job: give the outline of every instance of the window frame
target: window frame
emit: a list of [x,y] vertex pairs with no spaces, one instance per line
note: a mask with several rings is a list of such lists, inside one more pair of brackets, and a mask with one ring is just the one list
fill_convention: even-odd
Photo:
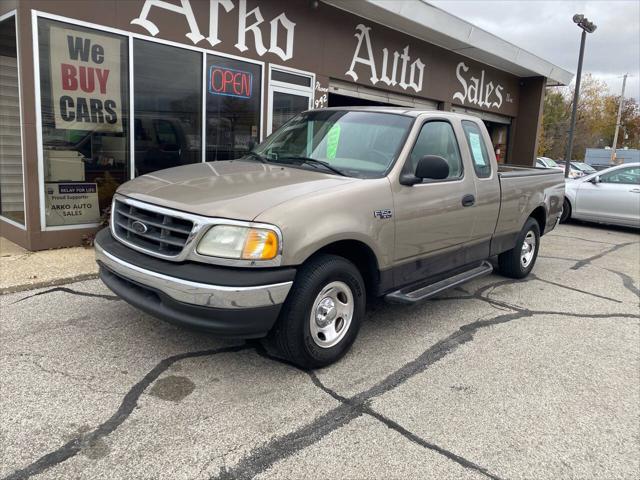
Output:
[[21,68],[20,36],[19,32],[18,11],[15,9],[4,14],[0,15],[0,22],[8,20],[12,17],[15,25],[16,37],[16,62],[18,90],[18,106],[20,129],[20,149],[22,170],[21,168],[23,202],[24,224],[0,214],[0,220],[20,229],[26,231],[28,227],[27,202],[25,175],[26,162],[25,157],[23,114],[23,100],[21,80],[22,73]]
[[464,181],[466,172],[465,169],[464,161],[460,147],[460,140],[458,137],[455,126],[450,119],[442,117],[443,118],[430,118],[425,120],[420,123],[417,134],[408,153],[401,171],[398,181],[399,183],[402,174],[415,174],[411,170],[411,154],[415,148],[423,128],[429,123],[437,122],[446,123],[450,126],[452,133],[456,143],[456,147],[460,158],[461,172],[460,176],[454,178],[440,179],[442,180],[434,179],[430,180],[426,179],[421,179],[421,181],[411,186],[430,185],[438,183],[447,183],[460,182]]
[[[42,122],[42,100],[40,80],[40,54],[38,28],[38,23],[40,19],[62,22],[69,25],[93,29],[97,32],[109,33],[125,37],[128,44],[128,52],[129,122],[128,134],[129,144],[130,179],[134,179],[135,171],[135,133],[134,122],[135,118],[134,77],[134,63],[133,40],[138,39],[198,52],[201,54],[203,76],[201,98],[202,105],[201,134],[202,145],[206,145],[206,62],[207,54],[214,55],[260,66],[261,70],[259,83],[261,95],[259,117],[260,121],[259,134],[260,143],[265,139],[265,75],[266,63],[262,61],[187,44],[157,38],[151,36],[49,13],[38,10],[31,10],[32,41],[33,49],[33,68],[35,95],[36,127],[36,141],[38,176],[38,192],[40,215],[40,231],[53,231],[85,229],[99,227],[99,223],[53,226],[46,226],[45,207],[44,156]],[[206,148],[202,147],[201,163],[206,162]],[[24,183],[24,149],[23,151],[23,185]],[[18,15],[15,9],[12,14]],[[4,222],[6,217],[1,217]]]

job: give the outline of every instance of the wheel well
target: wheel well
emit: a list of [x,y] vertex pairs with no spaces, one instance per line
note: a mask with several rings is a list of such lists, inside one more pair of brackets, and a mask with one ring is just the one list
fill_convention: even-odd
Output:
[[355,240],[342,240],[330,244],[323,247],[315,253],[315,255],[324,253],[340,256],[352,262],[358,269],[362,276],[366,287],[367,293],[374,293],[379,282],[379,274],[378,263],[375,254],[369,246],[362,242]]
[[546,223],[546,218],[547,216],[545,208],[543,206],[539,206],[530,214],[530,218],[532,218],[536,220],[539,226],[540,231],[540,235],[544,234]]

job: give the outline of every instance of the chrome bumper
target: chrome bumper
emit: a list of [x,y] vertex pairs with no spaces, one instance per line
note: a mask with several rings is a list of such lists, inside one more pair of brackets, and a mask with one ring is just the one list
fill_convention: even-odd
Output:
[[162,292],[177,301],[193,305],[215,308],[232,309],[241,309],[262,307],[282,304],[286,298],[293,282],[289,282],[267,285],[240,287],[231,287],[206,284],[175,278],[145,269],[121,260],[112,255],[96,244],[95,248],[96,260],[117,275],[121,276],[134,282]]

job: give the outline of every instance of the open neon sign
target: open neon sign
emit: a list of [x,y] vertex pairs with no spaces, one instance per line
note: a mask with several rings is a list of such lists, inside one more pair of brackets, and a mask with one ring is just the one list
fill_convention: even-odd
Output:
[[253,78],[252,73],[224,67],[212,65],[209,69],[209,84],[208,89],[209,93],[216,95],[221,95],[247,99],[252,97],[252,82]]

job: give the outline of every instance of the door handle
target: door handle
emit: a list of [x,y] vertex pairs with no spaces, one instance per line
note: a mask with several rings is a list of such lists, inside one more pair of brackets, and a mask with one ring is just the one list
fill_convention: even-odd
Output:
[[635,189],[631,189],[630,192],[636,193],[640,193],[640,188],[633,188]]
[[474,195],[470,194],[466,194],[468,195],[463,196],[462,201],[462,206],[464,207],[473,206],[475,203],[475,199]]

